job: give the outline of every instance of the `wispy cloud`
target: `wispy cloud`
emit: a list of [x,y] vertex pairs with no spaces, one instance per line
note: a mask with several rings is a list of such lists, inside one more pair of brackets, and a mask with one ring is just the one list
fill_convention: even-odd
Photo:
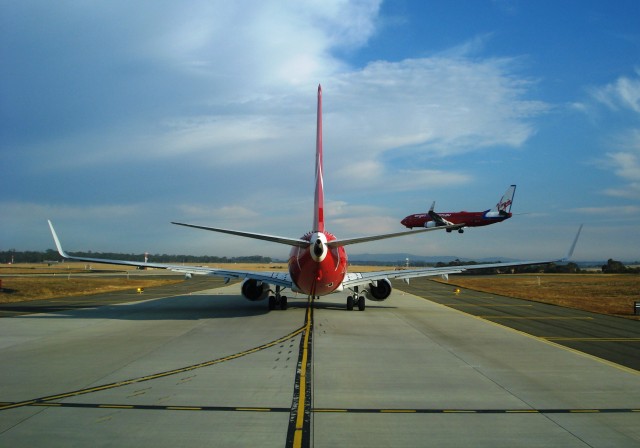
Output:
[[637,69],[634,78],[624,76],[619,78],[614,82],[602,87],[593,90],[593,96],[599,101],[612,109],[629,109],[640,114],[640,69]]
[[592,93],[595,99],[619,115],[631,114],[631,127],[611,138],[616,150],[606,152],[605,157],[602,161],[602,166],[613,171],[624,183],[622,187],[605,189],[605,193],[611,196],[633,199],[640,199],[640,70],[636,70],[636,78],[621,77],[616,81],[598,89],[594,89]]
[[597,215],[601,216],[606,215],[628,215],[626,216],[640,215],[640,206],[632,205],[627,206],[615,206],[593,207],[586,207],[576,208],[572,209],[573,212],[590,215]]

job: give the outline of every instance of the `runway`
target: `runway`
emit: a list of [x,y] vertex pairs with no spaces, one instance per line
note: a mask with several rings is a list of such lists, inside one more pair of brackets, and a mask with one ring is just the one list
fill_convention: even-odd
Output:
[[[289,310],[267,312],[265,302],[252,303],[240,298],[238,284],[195,292],[98,307],[64,309],[0,319],[0,446],[206,446],[243,447],[247,446],[384,447],[390,446],[477,447],[635,447],[640,446],[640,372],[479,318],[396,289],[387,302],[368,302],[366,312],[344,311],[345,298],[338,294],[309,306],[305,297],[289,297]],[[441,284],[431,283],[434,298],[443,293]]]

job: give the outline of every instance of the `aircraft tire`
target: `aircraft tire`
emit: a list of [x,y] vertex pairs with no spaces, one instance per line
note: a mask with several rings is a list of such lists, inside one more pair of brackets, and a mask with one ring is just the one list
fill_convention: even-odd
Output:
[[360,296],[358,299],[358,307],[359,311],[364,311],[365,309],[365,298],[364,296]]
[[274,310],[276,307],[276,298],[273,296],[269,296],[268,301],[268,309],[270,310]]
[[288,307],[287,297],[285,296],[281,296],[281,305],[280,303],[281,310],[286,310]]
[[347,309],[348,311],[352,311],[354,307],[354,299],[352,296],[348,296],[347,299]]

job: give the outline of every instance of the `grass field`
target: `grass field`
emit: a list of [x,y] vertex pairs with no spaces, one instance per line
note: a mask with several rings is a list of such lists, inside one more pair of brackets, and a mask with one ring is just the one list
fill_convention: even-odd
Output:
[[[528,275],[467,276],[450,276],[449,284],[476,290],[612,315],[633,316],[634,301],[640,301],[640,275],[588,274],[579,275],[565,274],[532,274]],[[0,265],[0,278],[5,292],[0,292],[0,303],[14,302],[74,295],[85,295],[111,291],[144,288],[183,281],[177,277],[165,277],[159,274],[157,278],[136,278],[142,273],[167,273],[163,270],[139,271],[132,267],[95,264],[90,267],[83,263],[66,263],[49,266],[43,265]],[[245,270],[282,270],[286,272],[286,263],[264,264],[218,264],[210,267]],[[366,266],[351,266],[350,271],[369,271],[393,268]],[[82,277],[87,274],[98,272],[117,274],[106,278]],[[35,275],[27,277],[6,276],[17,274]]]
[[[140,271],[134,267],[99,264],[91,264],[79,262],[69,262],[58,264],[32,264],[0,265],[0,278],[3,290],[0,294],[0,303],[9,303],[69,296],[78,296],[125,290],[135,290],[140,287],[144,288],[182,282],[181,274],[167,278],[159,274],[169,274],[169,271],[161,270]],[[251,264],[231,263],[229,264],[215,264],[210,267],[243,270],[287,270],[287,263]],[[158,274],[158,278],[136,278],[144,274]],[[361,271],[375,270],[380,268],[367,266],[357,268]],[[102,278],[90,276],[90,274],[111,274]]]
[[633,315],[635,301],[640,301],[640,275],[624,274],[532,274],[528,275],[466,276],[451,276],[448,283],[454,285],[475,290],[541,302],[606,314],[625,316]]

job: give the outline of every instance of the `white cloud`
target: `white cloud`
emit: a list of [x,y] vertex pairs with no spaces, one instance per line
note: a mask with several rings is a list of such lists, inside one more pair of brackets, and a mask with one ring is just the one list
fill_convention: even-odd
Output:
[[579,213],[591,215],[596,215],[600,216],[609,215],[615,216],[620,215],[626,215],[630,216],[635,215],[640,215],[640,206],[631,205],[627,206],[615,206],[593,207],[586,207],[576,208],[571,211]]
[[[37,202],[63,203],[51,215],[82,221],[91,228],[106,228],[119,219],[123,224],[167,222],[182,215],[216,225],[220,219],[238,222],[252,230],[280,234],[307,231],[310,204],[302,199],[312,196],[316,85],[321,81],[324,92],[324,133],[327,194],[351,202],[336,217],[335,232],[365,234],[397,228],[399,219],[348,197],[349,192],[383,193],[469,184],[474,176],[462,169],[433,164],[434,160],[472,152],[521,147],[536,131],[534,120],[549,109],[549,105],[528,98],[533,81],[518,74],[518,59],[467,57],[469,50],[482,45],[486,35],[436,57],[372,62],[355,68],[336,54],[358,51],[375,35],[381,1],[313,0],[301,2],[203,1],[159,7],[113,2],[88,6],[64,4],[37,13],[28,28],[19,20],[11,32],[30,45],[16,49],[5,107],[16,122],[28,117],[28,126],[7,124],[8,139],[2,143],[1,160],[19,161],[26,168],[15,177],[24,185],[47,183],[57,189],[41,187],[27,198],[13,223],[46,218],[48,205],[38,210]],[[134,243],[139,246],[152,239],[140,225]],[[74,226],[72,235],[86,235],[89,242],[91,233]],[[231,252],[245,243],[234,240],[228,246]],[[135,202],[139,195],[148,203],[118,206]],[[27,127],[27,134],[10,133]],[[30,234],[41,232],[39,223]]]
[[609,188],[605,190],[605,194],[616,197],[621,197],[631,199],[640,199],[640,70],[636,70],[636,78],[621,77],[616,81],[601,88],[593,90],[592,95],[599,101],[614,111],[619,115],[631,112],[633,121],[637,123],[635,127],[619,133],[617,137],[612,138],[613,144],[618,150],[606,152],[602,167],[612,170],[625,184],[620,188]]
[[629,109],[640,114],[640,70],[636,70],[636,78],[621,77],[613,83],[611,83],[601,88],[593,89],[593,96],[598,100],[612,109]]

